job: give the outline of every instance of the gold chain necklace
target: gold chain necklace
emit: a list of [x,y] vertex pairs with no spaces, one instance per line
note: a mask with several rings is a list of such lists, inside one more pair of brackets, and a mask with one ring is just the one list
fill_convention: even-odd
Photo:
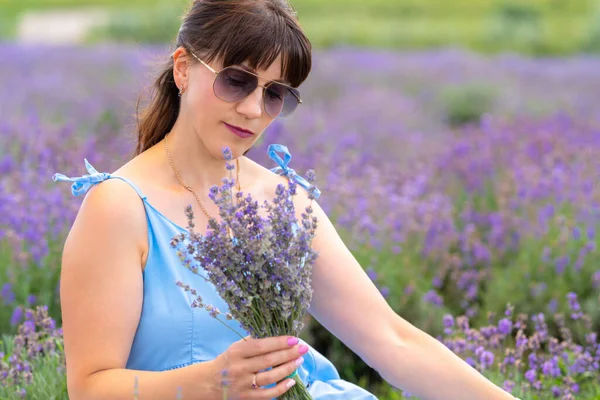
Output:
[[[168,147],[167,138],[167,134],[164,139],[165,139],[165,146],[166,154],[172,169],[181,185],[187,190],[193,194],[198,204],[202,210],[210,221],[211,217],[206,210],[196,192],[188,185],[184,183],[179,173],[175,167]],[[236,179],[238,193],[241,189],[239,179],[239,157],[236,161]]]

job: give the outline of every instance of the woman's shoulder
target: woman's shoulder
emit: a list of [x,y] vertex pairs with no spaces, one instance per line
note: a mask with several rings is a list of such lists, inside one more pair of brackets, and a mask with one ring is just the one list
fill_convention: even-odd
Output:
[[[91,222],[99,220],[110,222],[109,226],[117,232],[127,233],[121,229],[143,228],[146,223],[145,212],[142,200],[134,188],[124,180],[118,179],[107,179],[91,187],[86,194],[80,208],[78,214]],[[92,223],[88,225],[92,230],[95,224]]]
[[260,190],[269,198],[275,197],[275,191],[278,184],[286,184],[288,181],[286,177],[275,173],[268,168],[248,158],[246,158],[248,164],[252,171],[252,176],[257,177],[253,180],[261,185]]
[[140,195],[127,179],[114,179],[119,177],[128,178],[126,171],[130,168],[126,164],[115,172],[106,175],[106,179],[94,183],[86,192],[71,230],[71,234],[75,233],[86,235],[89,231],[93,232],[102,229],[107,236],[115,235],[124,241],[133,241],[137,242],[145,237],[146,227],[146,220],[145,211]]

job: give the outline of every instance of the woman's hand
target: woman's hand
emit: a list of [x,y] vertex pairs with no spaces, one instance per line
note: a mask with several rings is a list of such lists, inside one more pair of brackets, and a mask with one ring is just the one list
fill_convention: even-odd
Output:
[[[227,399],[253,399],[268,400],[280,396],[291,388],[295,383],[294,379],[288,377],[301,365],[304,360],[302,356],[308,351],[308,347],[304,345],[299,345],[299,339],[289,336],[280,336],[271,338],[255,339],[249,337],[234,343],[222,354],[215,359],[221,396],[226,392]],[[277,384],[271,388],[261,388],[272,384]],[[273,367],[267,371],[263,370]]]

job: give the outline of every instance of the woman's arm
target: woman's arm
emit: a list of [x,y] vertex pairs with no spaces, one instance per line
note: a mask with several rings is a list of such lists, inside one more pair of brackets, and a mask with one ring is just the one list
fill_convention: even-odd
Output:
[[215,361],[211,360],[172,370],[158,372],[133,370],[115,368],[96,372],[88,376],[82,381],[82,385],[76,389],[71,387],[69,392],[70,400],[130,400],[134,399],[134,384],[137,377],[139,390],[137,400],[175,400],[179,390],[183,400],[222,400],[222,395],[216,386],[210,382],[218,382],[219,377],[215,376]]
[[116,179],[106,181],[93,188],[86,196],[65,244],[63,254],[60,291],[69,397],[74,400],[117,399],[130,400],[134,398],[135,377],[139,379],[139,398],[143,400],[160,399],[176,399],[177,388],[181,386],[184,399],[214,399],[212,385],[215,381],[212,362],[201,363],[188,367],[165,372],[150,372],[125,369],[132,343],[140,317],[143,297],[142,258],[147,240],[147,223],[144,209],[137,194],[125,183]]
[[[313,211],[319,222],[313,245],[319,255],[313,269],[313,300],[309,311],[318,321],[358,355],[392,385],[405,390],[423,400],[511,400],[515,398],[492,383],[436,339],[412,325],[394,312],[344,244],[333,225],[318,204],[313,201]],[[303,195],[296,206],[301,213],[309,202]]]

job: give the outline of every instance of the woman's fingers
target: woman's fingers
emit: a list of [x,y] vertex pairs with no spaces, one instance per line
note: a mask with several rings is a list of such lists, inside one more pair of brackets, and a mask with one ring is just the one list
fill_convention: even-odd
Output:
[[280,350],[289,349],[289,348],[298,344],[299,340],[291,336],[280,336],[276,337],[272,337],[266,338],[241,340],[237,342],[232,346],[241,358],[250,358]]
[[308,351],[308,347],[305,345],[297,345],[287,349],[277,351],[251,358],[246,360],[243,368],[249,371],[259,371],[282,365],[295,360],[304,355]]
[[293,374],[304,361],[304,357],[300,356],[295,359],[270,370],[258,373],[256,377],[256,381],[257,385],[262,386],[266,386],[285,380],[285,378]]
[[277,397],[281,396],[296,384],[295,380],[290,378],[278,383],[275,387],[265,389],[261,388],[252,390],[247,398],[255,400],[270,400]]

